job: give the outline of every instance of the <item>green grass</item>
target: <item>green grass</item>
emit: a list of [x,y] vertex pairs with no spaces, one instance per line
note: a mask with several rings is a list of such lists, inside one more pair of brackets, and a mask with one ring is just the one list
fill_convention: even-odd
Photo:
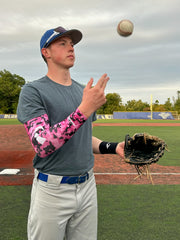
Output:
[[109,185],[102,185],[98,187],[99,215],[99,240],[107,240],[111,239],[116,240],[166,240],[175,240],[179,239],[180,230],[179,226],[180,216],[180,207],[179,203],[180,189],[179,185],[168,186],[168,185],[155,186],[149,185],[133,185],[129,186],[125,185],[117,185],[113,186]]
[[99,119],[95,121],[97,122],[95,123],[180,123],[180,120],[162,120],[152,119],[154,120],[146,119]]
[[[180,206],[179,202],[180,192],[180,185],[114,185],[97,185],[98,197],[98,223],[98,240],[133,240],[175,240],[179,239],[180,233],[179,223],[180,221]],[[0,186],[0,204],[1,208],[0,215],[0,240],[26,240],[27,230],[26,232],[27,218],[29,209],[30,193],[31,186]]]
[[14,125],[21,124],[17,119],[0,119],[0,125]]
[[[100,119],[95,121],[97,122],[95,123],[145,123],[143,122],[148,123],[180,123],[180,120],[152,120],[146,119],[148,120],[140,119]],[[17,119],[0,119],[0,125],[8,125],[21,124]]]
[[30,192],[31,186],[0,186],[0,208],[1,206],[0,213],[0,239],[3,240],[27,240],[26,233],[27,219],[29,208],[30,196]]
[[165,151],[165,152],[164,156],[157,162],[161,165],[168,166],[180,166],[180,127],[174,127],[176,126],[170,127],[166,127],[138,126],[139,127],[133,126],[118,126],[114,127],[110,126],[100,126],[96,127],[93,127],[93,135],[97,137],[106,141],[112,141],[116,142],[124,141],[124,138],[127,133],[131,136],[135,134],[136,133],[146,132],[152,135],[155,135],[161,138],[165,141],[168,146],[169,152]]

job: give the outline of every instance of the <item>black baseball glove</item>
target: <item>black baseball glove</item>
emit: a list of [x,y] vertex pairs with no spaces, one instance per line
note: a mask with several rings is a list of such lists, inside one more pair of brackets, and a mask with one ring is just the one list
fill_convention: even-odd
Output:
[[149,164],[157,162],[159,158],[163,156],[165,149],[167,150],[167,146],[165,142],[161,139],[156,136],[153,136],[146,133],[136,133],[132,138],[128,135],[126,135],[125,140],[125,145],[124,149],[125,157],[125,161],[130,164],[132,164],[138,167]]

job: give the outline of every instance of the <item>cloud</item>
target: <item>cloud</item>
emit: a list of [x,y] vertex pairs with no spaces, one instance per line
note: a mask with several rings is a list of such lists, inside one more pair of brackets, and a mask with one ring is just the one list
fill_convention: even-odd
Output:
[[[42,35],[47,29],[61,25],[67,28],[75,28],[80,29],[83,33],[83,40],[75,47],[76,57],[76,64],[71,70],[72,77],[85,85],[92,76],[96,81],[104,72],[108,73],[111,79],[107,87],[107,92],[118,92],[125,102],[131,98],[146,100],[150,92],[154,93],[163,103],[169,97],[176,96],[176,93],[180,88],[179,80],[180,72],[179,64],[180,60],[180,32],[178,26],[180,19],[180,0],[175,0],[171,1],[167,0],[140,0],[136,1],[128,0],[124,1],[120,0],[107,1],[109,0],[93,0],[89,1],[79,0],[57,0],[48,1],[37,0],[28,1],[20,0],[15,0],[10,3],[8,1],[2,0],[0,12],[0,52],[1,56],[0,63],[1,69],[6,69],[22,76],[29,82],[46,74],[47,68],[41,57],[39,47],[39,42]],[[134,30],[133,35],[127,38],[120,37],[117,33],[116,28],[119,21],[124,18],[129,19],[134,23]]]

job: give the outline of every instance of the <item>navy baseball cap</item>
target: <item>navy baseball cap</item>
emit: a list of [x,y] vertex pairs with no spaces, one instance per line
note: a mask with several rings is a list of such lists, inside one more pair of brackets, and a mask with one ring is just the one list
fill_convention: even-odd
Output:
[[48,30],[45,32],[40,41],[40,49],[45,48],[46,48],[55,40],[60,37],[65,36],[70,36],[74,44],[77,44],[82,38],[82,34],[79,30],[75,29],[67,30],[62,27],[56,27],[58,28]]

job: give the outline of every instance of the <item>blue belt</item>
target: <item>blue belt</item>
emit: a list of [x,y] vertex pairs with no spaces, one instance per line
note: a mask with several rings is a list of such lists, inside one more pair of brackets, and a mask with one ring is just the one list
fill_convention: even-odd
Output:
[[[63,176],[61,182],[61,184],[79,184],[84,182],[89,179],[89,174],[88,172],[83,175],[77,176]],[[40,173],[40,171],[37,178],[45,182],[48,182],[48,175],[43,173]]]

